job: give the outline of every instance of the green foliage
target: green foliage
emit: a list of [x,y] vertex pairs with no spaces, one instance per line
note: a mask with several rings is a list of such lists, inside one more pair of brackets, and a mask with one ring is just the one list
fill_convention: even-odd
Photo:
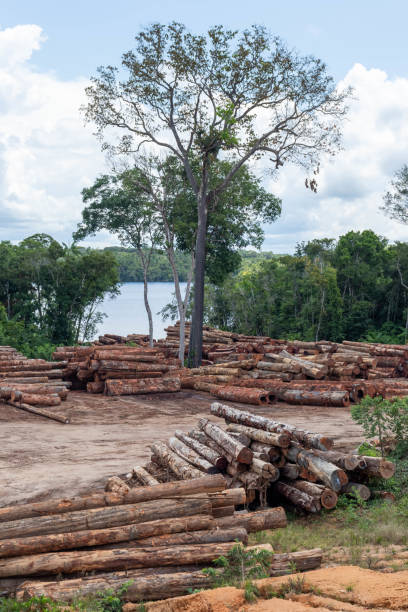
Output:
[[408,398],[397,398],[393,400],[385,400],[381,397],[365,397],[359,404],[355,404],[351,409],[351,414],[353,419],[362,426],[366,437],[371,438],[378,436],[380,444],[382,455],[384,455],[384,440],[386,436],[390,436],[395,439],[398,445],[408,445]]
[[30,612],[61,612],[65,609],[61,604],[54,602],[50,599],[44,596],[33,597],[23,602],[17,602],[16,600],[9,598],[0,598],[0,612],[21,612],[25,611]]
[[408,224],[408,166],[406,163],[402,168],[395,173],[394,179],[391,183],[391,190],[386,193],[384,197],[384,204],[381,208],[388,216],[405,224]]
[[215,567],[205,569],[202,571],[212,578],[212,583],[214,588],[222,586],[233,586],[244,589],[248,601],[255,599],[257,595],[256,587],[252,584],[252,580],[260,578],[264,578],[269,575],[268,571],[271,560],[272,554],[264,550],[246,550],[239,542],[229,552],[227,556],[221,556],[213,562]]
[[100,322],[102,315],[96,309],[107,293],[113,294],[117,292],[118,275],[116,261],[111,253],[62,245],[46,234],[37,234],[23,240],[19,245],[13,245],[8,242],[0,242],[0,256],[2,263],[0,270],[0,334],[4,343],[9,339],[8,343],[23,351],[28,356],[49,356],[53,344],[71,344],[80,338],[87,339],[94,334],[96,325]]

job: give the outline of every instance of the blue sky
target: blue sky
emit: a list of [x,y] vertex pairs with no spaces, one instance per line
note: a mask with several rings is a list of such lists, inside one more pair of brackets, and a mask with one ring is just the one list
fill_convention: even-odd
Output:
[[[400,0],[379,1],[357,0],[294,0],[285,4],[274,0],[206,0],[183,0],[142,2],[94,0],[63,2],[36,0],[2,0],[0,10],[0,239],[18,240],[37,231],[45,231],[67,242],[80,217],[81,205],[80,191],[107,167],[90,127],[84,127],[78,108],[84,100],[83,90],[98,65],[119,63],[121,54],[131,48],[134,35],[140,28],[154,21],[182,21],[194,31],[204,32],[209,26],[219,23],[238,29],[254,23],[264,24],[303,54],[312,54],[324,60],[336,81],[353,85],[356,94],[344,132],[344,150],[332,164],[323,159],[318,195],[304,189],[304,173],[296,168],[285,168],[274,183],[265,175],[265,185],[283,198],[283,214],[278,222],[267,228],[264,248],[291,253],[297,241],[326,236],[335,237],[351,229],[371,228],[391,239],[408,240],[408,229],[385,218],[378,209],[393,172],[408,161],[408,40],[406,33],[408,2]],[[101,245],[113,243],[111,236],[101,235],[94,242]]]

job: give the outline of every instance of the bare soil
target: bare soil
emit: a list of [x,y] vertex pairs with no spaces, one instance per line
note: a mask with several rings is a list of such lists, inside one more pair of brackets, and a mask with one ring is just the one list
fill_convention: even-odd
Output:
[[[316,611],[327,612],[335,610],[343,612],[363,612],[371,609],[380,612],[408,610],[408,571],[391,574],[384,574],[367,569],[351,566],[343,566],[334,568],[325,568],[308,572],[302,575],[280,577],[255,581],[261,595],[256,603],[250,604],[245,601],[243,590],[230,587],[204,591],[196,594],[145,604],[145,610],[151,612],[307,612]],[[125,604],[124,612],[137,611],[138,604]],[[284,598],[276,597],[283,585],[287,586]]]
[[[153,441],[164,440],[177,429],[188,430],[195,426],[199,417],[206,417],[216,422],[221,421],[209,414],[209,407],[214,398],[205,393],[188,392],[132,396],[115,398],[75,391],[69,394],[69,398],[53,411],[66,414],[71,418],[71,424],[65,425],[28,413],[0,402],[0,506],[29,501],[37,501],[49,496],[55,497],[85,493],[103,486],[109,476],[128,473],[133,466],[145,462],[150,457],[149,444]],[[347,450],[355,449],[362,440],[361,428],[353,422],[348,408],[335,408],[287,405],[282,403],[259,407],[233,403],[233,406],[298,426],[309,431],[326,434],[335,438],[337,448]]]

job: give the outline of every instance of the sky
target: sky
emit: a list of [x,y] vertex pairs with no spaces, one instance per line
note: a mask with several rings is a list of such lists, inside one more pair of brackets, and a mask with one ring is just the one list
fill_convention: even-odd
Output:
[[[353,85],[354,97],[344,129],[344,150],[331,162],[323,158],[317,195],[304,188],[304,171],[295,167],[285,166],[273,182],[265,173],[265,186],[283,199],[283,212],[279,221],[265,228],[264,249],[277,253],[292,252],[297,242],[322,237],[336,237],[351,230],[371,229],[392,240],[408,240],[408,228],[385,217],[379,207],[394,172],[408,161],[408,38],[406,34],[408,7],[406,0],[309,0],[295,0],[285,3],[275,0],[175,0],[169,1],[89,0],[62,2],[47,0],[0,0],[0,240],[18,241],[35,232],[45,232],[68,244],[81,216],[81,190],[108,168],[91,126],[85,124],[78,108],[85,102],[84,89],[99,65],[119,64],[122,53],[132,48],[133,37],[142,28],[156,21],[167,23],[173,20],[185,23],[192,31],[202,33],[210,26],[219,23],[238,30],[254,23],[263,24],[302,54],[313,54],[326,62],[329,72],[341,86]],[[117,243],[114,237],[100,233],[91,243],[100,246]]]

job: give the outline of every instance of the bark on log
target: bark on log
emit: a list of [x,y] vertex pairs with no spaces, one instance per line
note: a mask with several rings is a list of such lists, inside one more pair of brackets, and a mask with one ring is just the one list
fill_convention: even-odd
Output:
[[70,602],[79,597],[84,598],[107,590],[118,591],[123,584],[131,583],[122,597],[126,601],[135,602],[169,598],[187,594],[190,589],[209,588],[212,583],[212,578],[204,574],[201,570],[177,571],[177,568],[170,567],[157,569],[131,570],[95,576],[86,576],[81,578],[51,582],[27,581],[21,584],[16,593],[17,600],[22,601],[32,597],[39,597],[43,595],[58,601]]
[[40,416],[53,420],[57,421],[64,424],[69,424],[70,420],[68,416],[64,415],[60,415],[47,410],[43,408],[35,407],[28,404],[23,403],[19,402],[15,402],[11,400],[2,400],[7,404],[12,406],[34,414]]
[[0,529],[2,521],[11,521],[28,518],[57,514],[61,514],[74,511],[119,506],[127,504],[134,504],[162,499],[180,498],[201,493],[212,493],[224,491],[226,487],[226,480],[221,474],[206,476],[200,474],[200,478],[190,480],[162,483],[155,486],[132,488],[127,495],[120,495],[109,493],[95,493],[90,495],[78,497],[53,499],[14,506],[0,508]]
[[171,437],[168,441],[169,447],[180,457],[196,467],[200,470],[207,473],[216,473],[219,471],[211,463],[199,455],[198,453],[175,437]]
[[241,505],[246,503],[246,496],[245,489],[239,487],[235,487],[237,488],[223,490],[225,491],[210,494],[206,494],[210,500],[213,508],[214,508],[232,505]]
[[251,445],[251,449],[256,453],[260,453],[266,456],[268,461],[273,462],[279,461],[280,456],[280,452],[278,448],[264,444],[260,442],[253,441]]
[[156,520],[110,528],[34,536],[22,537],[0,540],[0,558],[4,558],[59,551],[71,549],[99,546],[110,544],[121,543],[158,536],[191,531],[207,530],[215,528],[211,515],[196,515]]
[[311,496],[304,492],[290,485],[280,481],[275,484],[275,488],[278,493],[290,501],[293,505],[311,513],[318,513],[321,509],[320,502],[315,499]]
[[212,510],[211,503],[208,498],[193,498],[184,499],[173,499],[145,502],[138,504],[71,512],[66,514],[37,517],[2,523],[0,527],[0,539],[20,538],[25,536],[54,534],[81,531],[92,529],[101,529],[123,525],[136,524],[164,518],[171,518],[199,514],[210,514]]
[[179,430],[175,430],[175,436],[185,444],[197,452],[214,466],[218,469],[224,471],[227,466],[227,459],[212,449],[198,441]]
[[144,485],[148,486],[152,486],[159,485],[159,483],[147,470],[140,466],[134,466],[132,470],[132,472]]
[[299,373],[301,370],[301,366],[296,363],[270,362],[266,361],[259,361],[257,365],[257,369],[259,369],[276,372],[282,372]]
[[366,467],[362,469],[357,469],[356,471],[357,473],[361,472],[368,476],[380,477],[385,479],[389,479],[394,475],[395,471],[395,465],[393,462],[380,458],[382,457],[360,456],[366,462]]
[[288,433],[280,433],[270,432],[242,425],[232,423],[227,426],[227,432],[240,432],[244,433],[253,440],[272,446],[287,448],[289,445],[291,437]]
[[0,563],[0,577],[39,575],[81,572],[99,570],[108,570],[149,567],[210,563],[219,556],[226,555],[236,545],[232,542],[229,543],[193,545],[140,549],[128,549],[64,552],[43,554],[17,558],[3,559]]
[[278,468],[272,464],[261,460],[254,457],[251,464],[250,469],[254,472],[258,474],[263,478],[268,481],[272,482],[276,481],[279,477],[280,473]]
[[223,517],[227,516],[231,516],[233,515],[235,510],[235,506],[233,505],[229,505],[231,506],[224,506],[216,508],[213,508],[212,513],[212,517],[213,515],[214,519]]
[[317,448],[321,450],[328,450],[332,448],[333,444],[333,439],[327,437],[320,434],[315,434],[298,429],[292,425],[278,423],[268,418],[246,412],[216,402],[211,405],[211,413],[215,415],[223,418],[227,421],[236,423],[272,432],[284,432],[288,433],[299,440],[303,444],[307,447]]
[[288,484],[306,493],[319,501],[323,507],[327,509],[331,509],[335,507],[337,503],[338,497],[334,491],[319,484],[306,481],[302,480],[296,480]]
[[170,367],[164,364],[156,363],[141,363],[129,361],[118,361],[101,360],[99,361],[95,360],[91,360],[91,368],[95,371],[124,370],[160,372],[167,372]]
[[330,406],[337,407],[346,407],[350,405],[349,393],[346,391],[307,391],[299,389],[292,389],[278,392],[279,399],[289,404],[302,405]]
[[321,451],[314,449],[312,452],[323,459],[332,463],[336,465],[342,469],[347,471],[356,469],[360,463],[360,459],[358,455],[354,455],[350,454],[342,453],[338,451]]
[[161,464],[169,468],[180,478],[184,480],[202,477],[202,472],[194,467],[168,448],[165,444],[158,442],[150,446],[153,453],[155,455],[159,458]]
[[24,403],[32,405],[53,406],[57,406],[61,404],[61,398],[55,393],[49,393],[44,395],[38,394],[27,393],[17,390],[13,390],[11,394],[11,401],[18,403]]
[[342,493],[346,494],[346,495],[350,496],[366,501],[370,498],[371,492],[369,488],[363,484],[351,482],[348,482],[342,489]]
[[154,378],[146,378],[144,379],[114,380],[107,380],[105,384],[106,393],[111,396],[140,394],[151,393],[176,392],[180,390],[180,378],[162,378],[158,379]]
[[345,472],[331,463],[313,454],[312,452],[306,451],[299,446],[293,445],[290,448],[284,451],[289,461],[294,462],[305,468],[317,476],[317,478],[327,486],[337,492],[349,481]]
[[320,567],[322,561],[323,553],[321,549],[318,548],[309,550],[299,551],[292,553],[274,554],[270,565],[270,576],[281,576],[286,575],[289,573],[312,570]]
[[208,436],[202,431],[198,430],[190,430],[188,433],[189,436],[198,441],[202,444],[209,447],[221,456],[225,457],[227,463],[232,463],[235,461],[234,457],[212,439]]
[[223,386],[225,387],[220,387],[212,391],[212,393],[221,399],[254,405],[264,405],[274,400],[275,398],[274,394],[266,390],[250,388],[229,386]]
[[289,360],[293,363],[299,364],[303,373],[311,378],[320,379],[326,375],[328,370],[327,366],[315,363],[311,363],[293,355],[284,350],[279,355]]
[[221,529],[227,529],[239,526],[244,527],[248,533],[267,530],[270,529],[283,528],[287,526],[287,522],[285,510],[281,507],[275,507],[253,512],[235,512],[233,516],[215,520],[215,525]]
[[219,427],[206,419],[199,419],[199,428],[203,431],[219,445],[223,448],[239,462],[242,463],[249,464],[252,462],[253,454],[251,450],[235,440]]
[[292,480],[296,480],[299,476],[299,467],[297,464],[287,463],[284,466],[280,467],[280,473],[282,477],[288,479]]

